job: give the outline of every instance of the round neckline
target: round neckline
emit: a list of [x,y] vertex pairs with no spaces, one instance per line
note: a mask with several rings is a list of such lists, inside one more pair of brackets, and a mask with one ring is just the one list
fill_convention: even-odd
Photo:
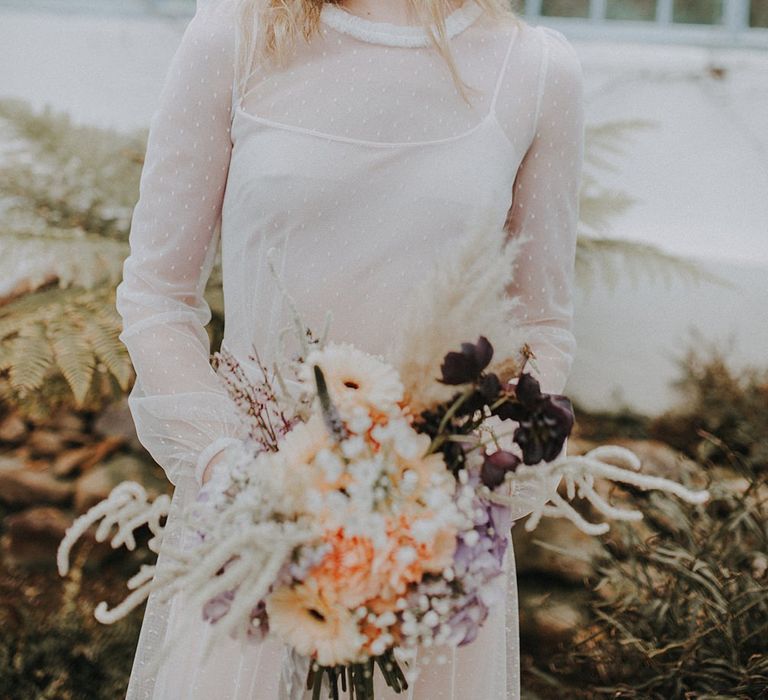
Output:
[[[351,13],[334,3],[324,2],[320,15],[321,21],[336,31],[349,35],[362,41],[390,46],[409,47],[422,47],[429,46],[431,42],[426,28],[420,25],[404,25],[371,20]],[[483,13],[483,8],[474,0],[464,0],[463,4],[445,17],[447,38],[452,38],[466,29]]]

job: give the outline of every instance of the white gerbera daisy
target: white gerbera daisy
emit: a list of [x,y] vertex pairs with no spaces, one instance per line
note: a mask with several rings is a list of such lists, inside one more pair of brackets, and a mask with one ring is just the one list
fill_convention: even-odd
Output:
[[349,343],[328,343],[324,348],[310,352],[300,370],[300,379],[314,386],[314,364],[319,365],[323,372],[331,399],[345,419],[360,415],[355,409],[363,408],[367,413],[372,410],[384,413],[392,412],[403,398],[403,387],[398,374],[394,368],[377,357],[364,352]]

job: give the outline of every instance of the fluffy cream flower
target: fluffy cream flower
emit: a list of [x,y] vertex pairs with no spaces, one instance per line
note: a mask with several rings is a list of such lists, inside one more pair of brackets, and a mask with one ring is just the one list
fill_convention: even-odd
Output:
[[332,446],[331,439],[321,414],[314,414],[304,423],[297,423],[282,439],[278,445],[279,452],[285,460],[289,468],[298,468],[312,463],[320,451]]
[[315,413],[304,423],[297,424],[278,444],[278,454],[285,463],[286,483],[294,490],[301,490],[304,498],[312,492],[321,493],[345,487],[348,482],[348,477],[321,414]]
[[270,627],[277,635],[302,655],[314,656],[319,664],[328,666],[353,662],[359,659],[365,638],[360,632],[352,613],[340,605],[331,603],[321,594],[316,583],[311,579],[292,588],[286,587],[279,588],[266,598],[266,604]]
[[300,369],[300,379],[314,386],[314,364],[319,365],[323,372],[331,398],[345,419],[355,414],[355,408],[359,407],[367,411],[386,413],[392,411],[403,398],[403,386],[396,370],[391,366],[375,356],[365,353],[349,343],[328,343],[323,349],[312,351]]

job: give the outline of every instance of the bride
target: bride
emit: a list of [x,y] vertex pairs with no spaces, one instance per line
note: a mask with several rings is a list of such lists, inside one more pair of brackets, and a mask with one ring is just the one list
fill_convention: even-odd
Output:
[[[165,539],[182,547],[186,537],[178,516],[243,433],[238,414],[209,362],[210,344],[204,328],[211,315],[203,296],[220,238],[226,322],[223,345],[244,364],[255,347],[268,367],[277,354],[291,314],[269,271],[267,251],[308,326],[320,330],[332,311],[331,338],[386,356],[413,287],[435,260],[451,254],[466,231],[487,218],[524,243],[515,268],[509,270],[509,292],[521,298],[516,317],[498,321],[521,326],[536,358],[532,369],[545,392],[562,393],[575,352],[572,299],[579,189],[583,156],[583,77],[573,46],[556,29],[530,26],[508,9],[506,0],[202,0],[173,59],[152,124],[117,305],[137,379],[129,401],[139,437],[176,487]],[[233,641],[217,645],[209,656],[202,654],[210,627],[176,597],[170,603],[148,602],[128,691],[128,699],[183,700],[297,700],[307,692],[289,684],[285,650],[277,640],[243,646]],[[403,697],[420,700],[519,700],[520,692],[515,560],[510,547],[507,558],[506,609],[493,610],[474,643],[441,655],[425,649],[417,659],[418,677]],[[376,698],[395,697],[377,678]],[[516,519],[532,511],[523,498]],[[154,664],[166,643],[171,653]]]

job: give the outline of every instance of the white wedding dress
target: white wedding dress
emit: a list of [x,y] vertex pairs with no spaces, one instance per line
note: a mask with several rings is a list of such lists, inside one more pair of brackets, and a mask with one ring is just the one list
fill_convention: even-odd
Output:
[[[442,59],[431,47],[423,27],[370,21],[329,3],[322,7],[320,32],[306,42],[300,37],[290,66],[257,70],[241,91],[235,73],[236,27],[235,0],[208,0],[191,19],[172,63],[150,131],[146,158],[117,305],[124,322],[123,339],[138,375],[129,401],[140,439],[176,487],[165,540],[178,545],[184,538],[178,511],[197,496],[202,471],[214,455],[237,441],[242,429],[232,402],[211,368],[205,325],[211,315],[202,295],[221,238],[226,321],[224,345],[244,362],[254,347],[268,364],[275,355],[281,330],[290,324],[290,313],[267,266],[267,250],[308,326],[321,333],[327,309],[332,311],[331,337],[386,356],[413,287],[438,257],[449,256],[466,230],[489,217],[512,236],[531,234],[514,269],[509,270],[510,290],[524,301],[516,318],[499,321],[522,326],[536,355],[543,391],[562,392],[573,360],[572,303],[578,200],[583,154],[583,74],[575,50],[560,32],[513,18],[495,22],[472,0],[450,13],[446,29],[460,75],[471,88],[472,107],[463,102]],[[202,652],[210,627],[176,598],[167,605],[149,598],[128,692],[129,700],[295,700],[309,695],[282,680],[284,650],[278,641],[242,646],[234,642],[220,643],[206,659]],[[450,654],[445,665],[426,654],[419,659],[419,678],[403,696],[395,696],[377,681],[377,697],[428,700],[518,700],[520,692],[517,596],[513,554],[508,552],[506,609],[493,610],[477,641]],[[544,493],[521,497],[515,519],[526,515]],[[156,671],[151,663],[166,642],[172,651]]]

